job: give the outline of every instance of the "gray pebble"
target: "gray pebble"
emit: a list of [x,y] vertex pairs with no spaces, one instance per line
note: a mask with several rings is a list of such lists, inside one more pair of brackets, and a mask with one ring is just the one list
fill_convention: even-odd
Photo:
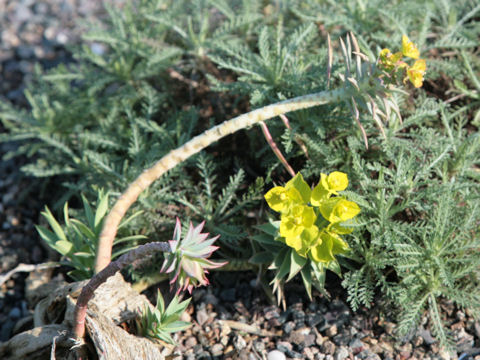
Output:
[[349,357],[349,352],[347,348],[343,346],[342,346],[338,348],[337,349],[335,353],[334,359],[337,360],[343,360]]

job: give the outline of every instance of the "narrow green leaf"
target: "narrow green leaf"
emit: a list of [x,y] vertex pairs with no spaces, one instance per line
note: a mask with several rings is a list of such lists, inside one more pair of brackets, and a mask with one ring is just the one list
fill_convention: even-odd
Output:
[[67,240],[66,236],[62,228],[48,208],[49,207],[46,207],[44,212],[40,213],[46,218],[50,226],[58,237],[59,239],[63,240]]
[[291,257],[289,275],[286,281],[290,281],[303,267],[307,262],[307,258],[300,256],[297,252],[292,250],[291,253]]
[[105,216],[108,210],[108,193],[104,195],[101,191],[99,195],[100,201],[97,206],[97,209],[95,213],[94,224],[96,230]]
[[56,250],[62,254],[62,255],[66,255],[72,250],[73,246],[74,245],[70,242],[66,240],[59,240],[61,241],[57,241],[54,246]]
[[87,221],[88,226],[92,229],[95,229],[95,217],[93,213],[92,209],[89,204],[88,201],[82,193],[82,198],[85,214]]

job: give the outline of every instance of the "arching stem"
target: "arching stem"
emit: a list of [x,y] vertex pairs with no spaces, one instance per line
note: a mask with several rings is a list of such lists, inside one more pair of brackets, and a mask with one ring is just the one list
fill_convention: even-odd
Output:
[[288,112],[343,100],[346,96],[344,88],[335,90],[319,92],[287,100],[260,108],[227,121],[214,127],[195,137],[180,147],[170,152],[148,169],[143,172],[127,189],[119,198],[105,220],[99,240],[98,249],[95,265],[95,272],[100,272],[110,263],[113,243],[120,222],[131,205],[135,202],[142,191],[166,172],[196,153],[222,138],[237,131]]

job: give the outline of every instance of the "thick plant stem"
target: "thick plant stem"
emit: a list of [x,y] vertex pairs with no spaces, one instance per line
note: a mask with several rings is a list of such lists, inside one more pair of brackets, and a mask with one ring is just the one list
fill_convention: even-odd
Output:
[[110,277],[114,275],[118,271],[137,260],[140,260],[158,251],[167,252],[171,251],[170,246],[168,242],[151,242],[134,249],[123,255],[115,261],[108,264],[104,269],[93,276],[87,284],[83,287],[76,304],[74,316],[74,334],[75,338],[79,339],[83,338],[85,330],[85,320],[88,302],[92,297],[96,289]]
[[287,100],[260,108],[227,121],[214,127],[195,137],[180,147],[172,151],[163,157],[150,168],[144,171],[127,189],[119,198],[106,218],[100,235],[95,266],[95,272],[99,272],[110,263],[113,243],[119,223],[129,208],[136,200],[142,191],[166,172],[196,153],[222,138],[237,131],[251,126],[255,124],[292,111],[309,108],[315,106],[344,100],[345,90],[341,88],[336,90],[320,92]]

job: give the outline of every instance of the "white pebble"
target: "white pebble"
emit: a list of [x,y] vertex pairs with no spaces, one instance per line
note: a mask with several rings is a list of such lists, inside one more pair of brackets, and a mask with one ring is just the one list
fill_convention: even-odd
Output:
[[267,360],[286,360],[286,357],[284,353],[278,350],[272,350],[274,351],[270,351],[267,356]]

